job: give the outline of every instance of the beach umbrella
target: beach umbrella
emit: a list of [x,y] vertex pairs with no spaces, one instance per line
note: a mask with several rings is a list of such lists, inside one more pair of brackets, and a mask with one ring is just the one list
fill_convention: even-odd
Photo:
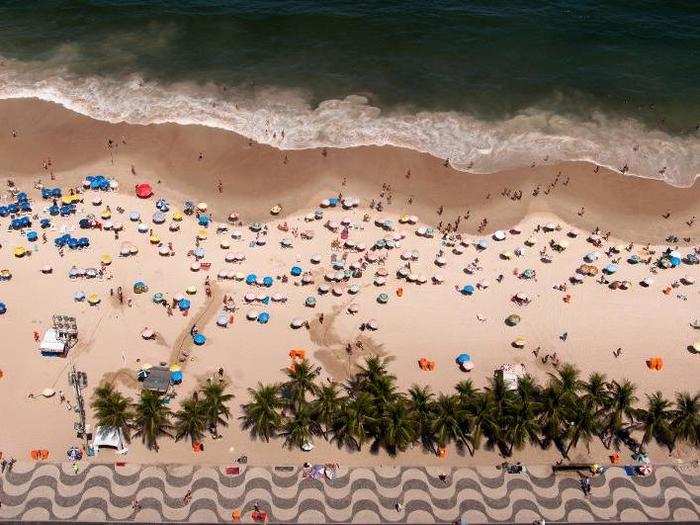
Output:
[[174,370],[176,371],[171,371],[170,376],[171,380],[173,384],[181,384],[183,379],[183,372],[180,370]]
[[348,286],[348,293],[353,294],[357,294],[360,290],[360,286],[356,284],[355,284]]
[[99,296],[97,294],[93,293],[88,296],[88,303],[93,306],[99,304],[100,300]]
[[209,225],[210,221],[210,220],[209,216],[205,214],[201,214],[198,218],[198,225],[201,226],[205,227]]
[[203,202],[201,202],[196,205],[198,211],[203,213],[204,211],[205,213],[208,207],[207,203]]
[[547,231],[553,231],[557,229],[558,225],[554,223],[550,222],[551,223],[546,223],[544,226],[544,230]]
[[604,269],[604,272],[609,274],[613,274],[618,271],[619,268],[617,264],[611,263],[607,265],[606,265]]
[[178,306],[181,311],[185,311],[190,309],[191,305],[191,301],[185,298],[183,298],[178,301]]
[[488,248],[488,241],[484,239],[481,240],[480,240],[476,243],[476,247],[480,250],[486,250],[484,249]]
[[145,340],[149,340],[155,337],[155,332],[154,330],[149,328],[145,328],[141,333],[141,337]]
[[5,314],[7,310],[7,307],[5,303],[1,302],[0,303],[0,315]]
[[55,390],[54,390],[50,388],[46,388],[42,390],[41,395],[46,398],[49,398],[55,395]]
[[257,319],[258,323],[262,324],[266,324],[269,320],[271,315],[267,312],[263,311],[258,315]]
[[229,322],[229,315],[225,313],[221,313],[217,316],[217,320],[216,322],[218,326],[223,327],[227,327],[227,326]]
[[251,310],[247,312],[246,317],[248,320],[253,321],[257,319],[259,314],[258,311],[254,310]]
[[518,324],[521,320],[520,316],[516,314],[510,314],[506,319],[506,324],[510,326],[514,326]]
[[321,294],[325,294],[329,292],[330,290],[330,286],[324,283],[321,283],[318,288],[318,292]]
[[6,281],[12,278],[12,274],[10,270],[5,268],[5,269],[0,270],[0,280]]
[[700,353],[700,340],[699,340],[697,341],[696,341],[690,345],[691,350],[696,353]]
[[672,267],[676,267],[680,265],[682,261],[680,257],[672,256],[671,256],[668,258]]
[[496,230],[493,235],[493,239],[497,241],[501,241],[505,239],[506,237],[506,233],[502,230]]
[[185,291],[189,295],[193,295],[197,293],[197,288],[194,286],[188,286]]
[[19,246],[14,248],[13,253],[15,257],[20,258],[27,254],[28,252],[26,248],[22,246]]
[[204,345],[206,341],[206,337],[201,333],[200,334],[199,332],[194,334],[193,339],[193,343],[198,346],[200,346]]
[[135,190],[137,197],[144,199],[152,196],[153,192],[152,187],[147,183],[140,183],[135,186]]
[[159,255],[164,256],[169,256],[171,253],[169,247],[165,245],[161,245],[158,249],[158,251]]
[[305,301],[305,305],[308,307],[315,307],[316,303],[316,298],[312,296],[308,297],[307,297]]
[[247,302],[252,302],[256,300],[257,300],[257,296],[251,292],[247,292],[249,293],[244,294],[244,300]]
[[286,300],[287,299],[287,295],[283,293],[276,293],[271,296],[272,301],[275,302],[282,302]]
[[52,273],[53,269],[52,266],[48,265],[44,265],[41,269],[41,272],[45,274],[49,274]]
[[469,283],[462,288],[461,293],[465,295],[472,295],[475,291],[475,287]]
[[290,325],[293,329],[297,329],[304,325],[304,321],[300,318],[296,317],[291,320]]
[[166,218],[165,214],[160,211],[158,211],[153,214],[152,219],[153,223],[157,224],[161,224],[165,222]]
[[470,355],[466,353],[461,353],[456,357],[456,361],[460,366],[467,362],[471,361]]
[[84,300],[85,298],[85,293],[81,291],[78,291],[74,293],[74,300],[80,302]]
[[306,274],[302,276],[301,280],[302,284],[312,284],[314,281],[312,275]]
[[248,274],[245,279],[246,284],[251,285],[255,284],[257,280],[257,276],[256,275],[251,273],[252,274]]
[[525,269],[521,275],[526,279],[530,279],[534,277],[535,276],[535,272],[533,269],[527,268],[529,269]]
[[156,292],[155,294],[154,292],[152,299],[154,303],[158,304],[162,303],[165,299],[164,293],[160,292]]
[[269,288],[270,287],[273,285],[274,281],[272,277],[270,276],[265,276],[262,280],[262,285]]
[[87,268],[84,273],[87,278],[93,278],[97,277],[98,273],[99,273],[97,269],[93,268]]
[[525,345],[526,341],[524,337],[518,337],[512,342],[512,346],[516,348],[523,348]]
[[352,314],[354,314],[358,312],[359,311],[359,307],[356,303],[352,303],[347,307],[347,311]]
[[380,293],[377,297],[377,301],[381,304],[385,304],[388,302],[389,298],[388,294],[384,293]]
[[370,319],[366,324],[367,327],[372,330],[375,331],[378,329],[378,324],[377,320],[373,319]]
[[640,261],[641,263],[641,259],[638,255],[634,254],[636,255],[632,255],[626,260],[631,264],[638,264]]

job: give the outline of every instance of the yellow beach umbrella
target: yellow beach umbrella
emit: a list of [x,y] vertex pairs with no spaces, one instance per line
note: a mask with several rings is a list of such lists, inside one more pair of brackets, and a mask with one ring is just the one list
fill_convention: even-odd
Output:
[[101,218],[105,220],[110,219],[112,215],[110,210],[106,209],[104,210],[103,210],[101,214]]
[[156,234],[152,234],[149,238],[150,243],[153,244],[158,244],[160,241],[160,239],[158,235]]
[[96,305],[100,303],[100,299],[98,295],[95,293],[93,293],[88,296],[87,300],[90,305]]
[[207,203],[203,202],[201,202],[197,204],[197,207],[198,211],[203,212],[205,212],[206,211],[208,207]]
[[181,371],[181,366],[177,364],[174,364],[170,366],[170,371],[172,372],[176,372]]
[[13,252],[14,256],[20,258],[24,256],[27,252],[26,248],[22,246],[18,246],[14,248]]
[[207,239],[208,235],[207,230],[201,229],[197,234],[197,239],[202,240],[203,240]]
[[107,254],[103,254],[100,258],[100,261],[102,265],[107,266],[111,264],[112,262],[112,258],[111,256]]
[[525,346],[526,340],[524,337],[518,337],[513,341],[512,345],[517,348],[522,348]]
[[172,220],[177,221],[179,221],[178,222],[183,220],[183,216],[181,212],[179,211],[174,211],[172,215]]
[[186,293],[190,295],[193,295],[197,293],[197,288],[194,286],[190,286],[186,289]]

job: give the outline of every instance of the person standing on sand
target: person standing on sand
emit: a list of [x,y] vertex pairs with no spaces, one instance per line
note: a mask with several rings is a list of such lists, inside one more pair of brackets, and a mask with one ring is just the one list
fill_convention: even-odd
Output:
[[219,179],[218,182],[218,191],[219,193],[223,193],[223,183],[221,179]]

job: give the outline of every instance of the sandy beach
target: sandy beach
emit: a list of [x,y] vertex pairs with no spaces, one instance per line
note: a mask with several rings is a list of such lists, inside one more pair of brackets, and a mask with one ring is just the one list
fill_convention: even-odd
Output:
[[[653,264],[627,262],[632,255],[655,261],[669,248],[687,256],[700,248],[700,184],[680,189],[659,181],[630,177],[585,163],[550,164],[533,152],[533,165],[506,172],[477,175],[452,170],[442,158],[390,147],[287,151],[260,145],[227,131],[196,126],[111,124],[90,119],[45,101],[0,100],[0,170],[3,204],[11,201],[7,180],[28,194],[37,218],[46,217],[51,200],[42,200],[38,187],[80,188],[86,176],[99,173],[120,183],[117,192],[85,191],[74,215],[53,218],[50,226],[33,242],[9,227],[10,217],[0,219],[0,269],[10,269],[11,279],[0,282],[0,299],[8,308],[0,318],[4,339],[0,356],[0,407],[8,417],[0,429],[2,455],[27,458],[30,449],[47,449],[57,461],[77,441],[73,427],[75,416],[56,396],[46,399],[38,394],[47,387],[73,398],[67,375],[71,362],[88,374],[89,394],[98,383],[112,379],[124,393],[136,399],[140,388],[135,376],[142,363],[174,363],[183,348],[191,356],[182,363],[184,379],[171,406],[222,367],[234,395],[231,423],[220,440],[207,439],[205,451],[195,454],[187,441],[162,440],[160,452],[149,451],[135,438],[123,457],[104,450],[90,461],[112,462],[225,464],[244,454],[255,465],[334,461],[346,465],[494,465],[502,460],[495,451],[482,450],[472,457],[452,449],[442,460],[416,447],[393,458],[384,453],[351,453],[319,440],[313,452],[287,451],[279,442],[253,442],[237,421],[249,387],[283,380],[291,348],[303,348],[325,378],[341,382],[366,352],[386,356],[400,388],[422,383],[441,393],[468,376],[481,388],[501,363],[523,364],[534,377],[544,379],[555,369],[540,358],[548,353],[577,366],[585,377],[595,371],[636,382],[639,396],[659,390],[671,398],[678,390],[697,391],[698,356],[687,350],[700,336],[690,325],[700,314],[700,265],[683,264],[672,269],[652,269]],[[41,356],[33,335],[50,327],[53,313],[76,316],[80,340],[65,359]],[[360,279],[328,283],[332,257],[360,263],[378,239],[393,238],[397,247],[382,251],[383,263],[370,262]],[[187,216],[171,232],[172,214],[187,200],[206,203],[214,219],[199,242],[210,269],[191,270],[200,227],[195,216]],[[598,269],[619,260],[612,280],[628,281],[627,289],[612,289],[593,275],[571,283],[586,254],[596,251]],[[78,229],[78,220],[92,213],[99,219],[107,206],[124,228],[117,239],[112,231]],[[156,291],[170,299],[196,286],[187,317],[176,310],[172,316],[151,300]],[[559,458],[556,451],[529,447],[512,457],[527,463],[549,463]],[[273,276],[269,293],[237,279],[219,279],[220,272]],[[90,238],[89,248],[59,252],[53,239],[64,233]],[[340,195],[357,199],[357,207],[324,207],[322,220],[307,220],[323,201]],[[113,259],[97,278],[68,278],[71,267],[99,267],[103,254]],[[224,294],[234,299],[237,308],[227,328],[216,326]],[[443,228],[458,221],[450,242],[415,234],[419,228]],[[592,458],[602,462],[608,453],[596,439],[589,457],[583,447],[572,452],[572,460]],[[164,224],[153,224],[154,204],[161,197],[171,205]],[[455,364],[455,355],[468,351],[476,366],[468,375]],[[399,278],[396,272],[409,261],[411,273],[427,278],[424,285]],[[246,301],[245,295],[265,292],[285,299],[264,304]],[[194,348],[189,335],[193,321],[207,338],[206,345]],[[649,450],[653,461],[670,462],[668,450],[652,445]],[[146,200],[135,197],[134,186],[151,183],[154,195]],[[247,312],[264,310],[271,316],[266,324],[246,320]],[[77,291],[99,296],[96,306],[73,300]],[[435,371],[422,371],[417,363],[423,356],[436,362]],[[653,356],[664,360],[663,370],[651,371],[645,362]],[[309,285],[288,274],[297,265],[309,276]],[[120,249],[128,243],[138,248],[136,256],[120,257]],[[128,214],[137,211],[147,228],[142,234]],[[360,339],[364,346],[349,358],[344,348]],[[263,244],[249,226],[256,221],[266,232]],[[587,239],[597,227],[604,238],[597,247]],[[697,450],[677,450],[673,457],[698,458]],[[376,319],[377,331],[360,331],[360,324]],[[503,323],[511,313],[522,317],[517,327]],[[146,282],[147,293],[134,294],[134,281]],[[291,329],[291,320],[308,320],[309,328]],[[146,326],[158,334],[154,341],[140,337]],[[25,246],[31,255],[13,257],[16,246]],[[172,244],[171,256],[159,256],[159,247]],[[473,296],[459,293],[469,283],[477,287]],[[242,262],[226,262],[230,253],[243,254]],[[124,289],[123,305],[109,290]],[[204,295],[206,277],[211,281],[212,297]],[[520,278],[525,268],[534,270],[535,278]],[[304,305],[308,296],[317,298],[314,309]],[[368,250],[343,248],[347,240]],[[389,296],[386,305],[376,301],[381,292]],[[226,221],[235,211],[241,225]],[[503,241],[492,238],[498,229],[505,233]],[[349,294],[349,284],[358,284],[359,293]],[[269,212],[276,204],[282,208],[277,216]],[[512,301],[520,293],[528,305]],[[522,349],[511,344],[524,337]],[[401,218],[415,215],[414,225]],[[390,229],[375,225],[389,220]],[[331,290],[318,293],[324,282]],[[380,267],[387,275],[376,280]]]

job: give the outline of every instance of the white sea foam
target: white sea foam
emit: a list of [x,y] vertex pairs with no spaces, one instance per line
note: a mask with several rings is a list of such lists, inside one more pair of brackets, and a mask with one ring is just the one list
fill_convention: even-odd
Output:
[[647,128],[633,120],[613,120],[601,113],[593,113],[588,120],[576,120],[539,109],[530,109],[500,121],[486,121],[458,112],[385,112],[370,105],[364,96],[349,96],[341,100],[327,100],[313,107],[302,93],[274,88],[257,89],[254,95],[233,89],[223,91],[219,86],[178,83],[167,85],[145,81],[136,74],[128,78],[80,77],[60,66],[60,55],[55,62],[30,63],[5,60],[0,68],[0,99],[34,97],[60,104],[72,110],[100,120],[141,124],[160,123],[198,124],[230,130],[259,142],[285,149],[301,149],[317,147],[348,147],[364,145],[393,145],[429,153],[440,158],[449,158],[452,166],[458,169],[484,173],[547,161],[585,160],[616,169],[628,165],[630,175],[664,180],[675,186],[691,186],[700,172],[700,140],[697,136],[680,137]]

